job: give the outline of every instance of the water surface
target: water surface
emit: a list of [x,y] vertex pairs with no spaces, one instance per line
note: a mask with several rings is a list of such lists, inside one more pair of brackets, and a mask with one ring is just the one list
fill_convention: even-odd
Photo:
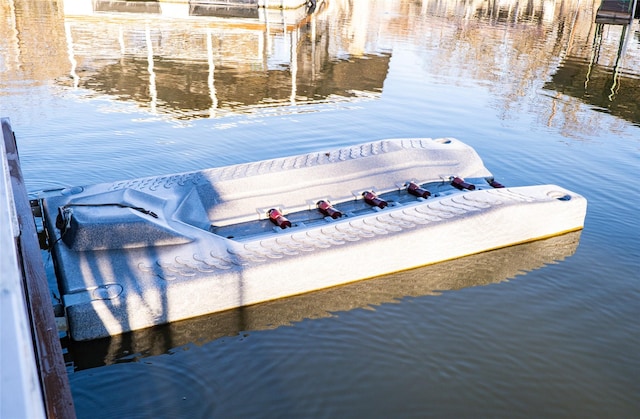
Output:
[[640,161],[640,38],[637,19],[630,27],[594,23],[595,4],[588,1],[525,2],[387,1],[326,1],[314,10],[242,12],[183,4],[69,0],[12,0],[0,6],[0,115],[9,117],[16,132],[26,182],[31,193],[62,187],[165,174],[334,148],[384,138],[412,136],[454,136],[474,147],[500,182],[507,185],[555,183],[584,195],[590,203],[583,232],[302,296],[89,343],[64,342],[71,388],[79,417],[526,417],[636,417],[640,415],[640,284],[640,238],[638,169]]

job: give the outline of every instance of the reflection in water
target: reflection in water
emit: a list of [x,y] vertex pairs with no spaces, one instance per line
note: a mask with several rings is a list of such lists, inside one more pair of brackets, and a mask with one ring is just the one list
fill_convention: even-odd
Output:
[[[7,81],[25,78],[25,69],[31,70],[28,80],[49,80],[56,71],[59,86],[78,87],[96,96],[134,103],[144,109],[178,119],[219,117],[239,113],[294,113],[304,111],[304,105],[378,99],[388,79],[403,78],[401,65],[390,75],[392,56],[410,52],[435,82],[486,86],[500,101],[496,105],[505,119],[532,111],[551,124],[564,124],[564,132],[592,130],[600,121],[597,115],[580,119],[580,106],[562,100],[561,93],[579,97],[585,102],[636,124],[640,122],[639,88],[640,49],[631,26],[623,37],[619,27],[594,25],[595,8],[576,0],[548,1],[439,1],[355,2],[340,0],[320,2],[317,9],[301,8],[289,11],[251,7],[235,12],[228,7],[196,3],[66,0],[62,11],[54,1],[13,0],[3,8],[6,24],[1,29],[0,50],[6,55]],[[555,91],[553,108],[537,106],[535,94],[540,87]],[[30,27],[46,18],[53,33],[46,36]],[[45,63],[35,57],[45,50],[51,52]]]
[[[157,57],[150,60],[134,57],[124,59],[117,63],[107,64],[91,75],[85,74],[79,86],[101,94],[114,95],[120,99],[131,100],[162,112],[189,118],[224,115],[228,112],[249,112],[265,107],[326,101],[336,95],[346,98],[367,97],[363,92],[375,92],[381,90],[388,66],[389,56],[382,55],[349,61],[340,61],[327,63],[324,74],[305,73],[303,69],[298,69],[295,82],[288,70],[262,68],[245,70],[232,67],[216,66],[214,57],[209,62],[178,62]],[[206,38],[206,45],[216,44],[215,38]],[[147,89],[142,82],[146,78],[150,78]]]
[[623,66],[627,49],[631,36],[631,25],[611,25],[596,23],[593,32],[592,43],[589,50],[582,48],[568,51],[564,61],[553,75],[550,81],[545,84],[545,89],[551,90],[578,98],[589,104],[640,126],[640,77],[636,74],[629,73]]
[[108,12],[131,13],[157,14],[161,14],[161,6],[159,2],[155,1],[137,1],[115,0],[93,0],[93,11],[98,12]]
[[[220,116],[232,112],[250,112],[268,107],[325,102],[336,97],[349,98],[370,98],[379,95],[388,70],[389,53],[363,54],[346,59],[340,57],[342,40],[334,41],[328,26],[327,8],[322,6],[311,16],[303,13],[294,24],[289,22],[291,13],[300,15],[300,11],[277,11],[283,16],[273,16],[273,11],[255,8],[240,8],[253,12],[233,14],[244,18],[228,20],[210,19],[188,20],[184,18],[167,21],[156,19],[149,23],[150,16],[146,14],[139,19],[119,13],[131,9],[139,13],[161,13],[158,2],[149,9],[117,1],[96,3],[91,16],[110,11],[97,34],[94,22],[85,16],[73,16],[66,19],[69,46],[75,74],[75,62],[80,62],[82,76],[77,86],[100,94],[134,102],[149,109],[181,118],[196,118]],[[229,6],[193,5],[189,6],[188,16],[229,16]],[[101,56],[94,53],[96,44],[100,45]]]
[[117,363],[137,361],[144,357],[163,354],[185,345],[192,344],[200,345],[225,336],[231,336],[248,331],[276,328],[305,320],[331,316],[338,312],[396,302],[404,298],[434,295],[444,291],[491,284],[507,280],[564,259],[574,254],[579,242],[581,231],[552,238],[487,252],[459,259],[303,295],[196,318],[104,339],[85,342],[68,342],[68,364],[72,363],[75,370],[79,370]]

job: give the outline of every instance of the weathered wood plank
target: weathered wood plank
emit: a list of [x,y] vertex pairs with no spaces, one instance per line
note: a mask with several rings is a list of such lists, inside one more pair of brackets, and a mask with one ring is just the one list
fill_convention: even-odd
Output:
[[49,418],[75,418],[76,416],[54,316],[52,302],[40,250],[35,223],[31,210],[27,191],[22,174],[16,142],[9,120],[3,117],[1,123],[3,137],[7,154],[20,234],[16,241],[19,257],[19,263],[23,273],[26,298],[34,340],[34,348],[39,371],[46,411]]

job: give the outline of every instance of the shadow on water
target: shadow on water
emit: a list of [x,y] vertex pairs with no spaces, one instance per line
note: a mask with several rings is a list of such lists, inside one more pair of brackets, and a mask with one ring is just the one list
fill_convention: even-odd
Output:
[[335,313],[393,303],[401,304],[403,299],[409,297],[435,296],[442,292],[498,283],[560,261],[574,254],[580,239],[581,231],[560,236],[483,253],[467,257],[316,292],[213,314],[102,339],[85,342],[66,341],[67,363],[76,371],[117,363],[136,362],[146,357],[168,353],[180,347],[191,344],[200,345],[228,336],[234,336],[244,332],[269,329],[290,325],[308,319],[330,317]]

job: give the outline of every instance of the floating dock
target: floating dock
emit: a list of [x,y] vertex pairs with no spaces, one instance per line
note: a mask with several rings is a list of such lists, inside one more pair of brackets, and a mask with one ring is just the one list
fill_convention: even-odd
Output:
[[586,211],[586,199],[557,185],[503,187],[495,181],[473,148],[453,138],[406,138],[383,140],[295,156],[163,176],[65,188],[42,197],[44,222],[69,325],[69,333],[74,340],[91,340],[331,287],[582,229]]

